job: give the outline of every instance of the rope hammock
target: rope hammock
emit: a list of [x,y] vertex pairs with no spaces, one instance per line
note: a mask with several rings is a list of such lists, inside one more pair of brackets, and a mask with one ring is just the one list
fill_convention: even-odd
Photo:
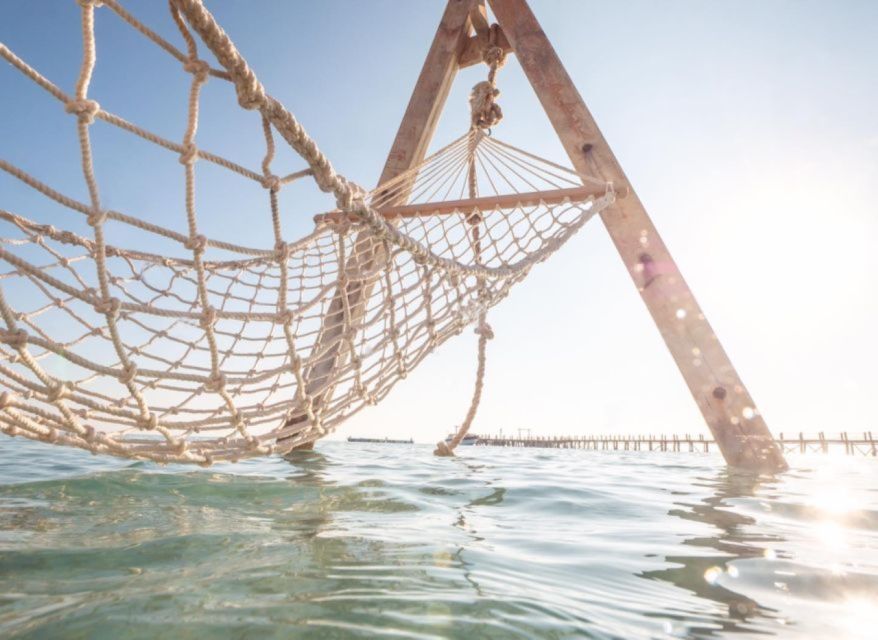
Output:
[[[538,263],[546,259],[615,199],[611,185],[534,156],[487,133],[501,118],[494,75],[503,62],[503,50],[489,45],[483,55],[491,70],[488,81],[475,86],[471,99],[473,118],[469,131],[409,170],[368,193],[337,173],[292,114],[271,96],[199,0],[171,0],[170,12],[187,46],[184,53],[129,14],[114,0],[80,0],[84,54],[75,93],[70,96],[0,43],[0,56],[62,103],[77,128],[88,201],[77,201],[3,159],[0,169],[88,221],[88,237],[0,208],[0,427],[3,433],[130,458],[203,464],[285,452],[320,439],[366,405],[377,403],[435,348],[473,324],[479,337],[477,379],[470,409],[451,444],[440,443],[437,453],[450,455],[474,420],[483,385],[487,341],[493,336],[485,315]],[[88,91],[96,59],[93,12],[102,4],[175,58],[191,77],[187,130],[181,141],[167,140],[101,108]],[[97,122],[118,127],[174,153],[185,176],[185,232],[166,228],[137,215],[103,208],[92,156],[89,128]],[[267,205],[263,220],[273,228],[275,246],[253,249],[199,232],[195,166],[203,160],[265,187]],[[197,147],[200,91],[209,78],[233,84],[241,107],[260,113],[265,156],[258,172]],[[336,198],[337,209],[315,217],[314,231],[294,242],[283,237],[278,192],[290,183],[307,177]],[[172,242],[178,251],[161,255],[107,243],[106,228],[115,224],[137,228],[140,248],[159,236]],[[272,169],[277,135],[306,161],[308,169],[279,177]],[[197,37],[216,56],[220,70],[199,57]]]

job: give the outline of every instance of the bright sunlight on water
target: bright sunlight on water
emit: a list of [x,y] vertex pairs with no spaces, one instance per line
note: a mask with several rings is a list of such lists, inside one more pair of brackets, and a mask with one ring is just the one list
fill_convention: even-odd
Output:
[[113,460],[31,442],[6,440],[0,448],[0,636],[30,638],[329,638],[352,637],[441,638],[731,638],[735,637],[874,638],[878,620],[878,508],[874,460],[839,456],[791,456],[792,471],[776,477],[759,477],[728,471],[717,455],[517,449],[467,448],[455,459],[436,459],[428,446],[326,443],[290,462],[277,458],[197,470]]

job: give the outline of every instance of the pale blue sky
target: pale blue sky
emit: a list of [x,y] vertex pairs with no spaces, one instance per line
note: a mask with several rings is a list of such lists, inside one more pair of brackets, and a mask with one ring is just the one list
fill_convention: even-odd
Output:
[[[873,249],[878,233],[878,2],[779,2],[604,2],[532,0],[532,6],[774,432],[875,430],[874,400],[878,386],[878,259]],[[705,432],[700,415],[600,223],[596,221],[490,314],[497,338],[489,346],[487,385],[475,432],[529,428],[535,433]],[[368,187],[375,184],[445,3],[436,1],[216,2],[207,3],[271,93],[294,112],[342,174]],[[91,94],[108,109],[174,140],[183,136],[188,79],[177,63],[103,8],[97,13],[98,61]],[[475,337],[467,333],[432,356],[377,408],[363,410],[339,435],[385,435],[435,440],[460,421],[468,406],[475,367]],[[85,199],[74,126],[59,104],[5,64],[0,69],[0,155],[73,197]],[[158,222],[183,229],[176,158],[106,126],[94,128],[96,162],[106,206],[156,214]],[[5,2],[0,40],[68,92],[72,92],[80,60],[81,43],[76,2]],[[248,244],[272,244],[262,190],[205,173],[199,195],[206,234],[245,237]],[[252,114],[240,112],[223,83],[209,81],[204,94],[200,146],[257,167],[264,147]],[[505,120],[495,131],[501,139],[566,164],[560,145],[513,58],[499,74]],[[0,207],[78,231],[83,222],[3,174],[0,178]],[[468,125],[466,94],[486,70],[472,67],[458,76],[434,142],[436,147],[461,134]],[[326,198],[305,185],[285,191],[287,238],[307,231],[312,214],[328,207]],[[177,44],[181,43],[163,2],[124,2],[132,13]],[[304,165],[286,152],[277,164],[294,170]]]

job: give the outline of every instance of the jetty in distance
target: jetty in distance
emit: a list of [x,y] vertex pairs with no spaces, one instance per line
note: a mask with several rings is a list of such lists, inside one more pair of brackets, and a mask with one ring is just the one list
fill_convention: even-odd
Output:
[[[615,435],[533,436],[520,434],[512,435],[480,436],[475,445],[481,446],[553,448],[613,451],[697,452],[709,452],[719,447],[715,441],[702,435],[651,435],[631,436]],[[878,443],[870,431],[857,436],[842,431],[836,438],[826,437],[822,431],[812,438],[800,433],[796,436],[787,437],[780,432],[775,441],[784,452],[810,453],[843,452],[848,455],[860,455],[878,457]]]

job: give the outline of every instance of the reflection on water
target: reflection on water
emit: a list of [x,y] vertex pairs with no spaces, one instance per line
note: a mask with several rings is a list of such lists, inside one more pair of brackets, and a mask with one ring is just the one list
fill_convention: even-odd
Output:
[[[664,557],[667,563],[678,566],[641,573],[642,578],[667,581],[704,599],[710,599],[727,607],[728,619],[718,621],[723,632],[765,632],[765,626],[784,636],[818,637],[840,631],[840,638],[874,638],[878,617],[878,579],[876,575],[878,518],[874,487],[870,486],[873,470],[863,466],[855,484],[840,468],[846,461],[833,458],[820,466],[776,477],[726,469],[699,481],[713,491],[696,503],[677,502],[667,515],[711,525],[714,535],[687,537],[681,544],[708,551],[692,555],[677,554]],[[687,634],[704,635],[717,631],[716,627],[701,628],[687,622]],[[817,617],[808,607],[825,608],[825,615]],[[812,459],[807,462],[818,465],[822,462]]]
[[[746,623],[753,617],[775,618],[775,612],[743,594],[738,593],[723,585],[720,579],[725,575],[733,579],[739,577],[741,571],[731,562],[740,559],[765,557],[767,549],[761,545],[767,541],[766,534],[752,533],[747,528],[757,524],[756,518],[733,511],[730,501],[737,498],[749,498],[755,496],[759,488],[771,489],[774,478],[762,476],[751,472],[721,468],[713,478],[698,478],[699,485],[708,487],[714,492],[694,504],[676,503],[667,515],[711,525],[715,530],[715,535],[699,536],[684,539],[680,544],[708,550],[707,555],[669,555],[664,558],[673,567],[641,573],[641,577],[667,581],[702,598],[716,601],[727,608],[728,617],[717,622],[722,631],[754,631],[755,627]],[[687,632],[696,635],[705,635],[717,629],[711,626],[701,627],[688,623]],[[687,618],[678,614],[670,614],[679,622],[687,622]],[[773,541],[782,542],[782,538],[775,536]]]
[[429,447],[328,443],[295,456],[199,470],[104,459],[35,444],[3,441],[0,451],[0,636],[42,638],[265,637],[656,638],[748,636],[871,638],[877,623],[874,604],[878,595],[878,496],[872,482],[875,461],[793,458],[793,471],[772,478],[726,471],[716,456],[474,448],[453,459],[435,459]]

